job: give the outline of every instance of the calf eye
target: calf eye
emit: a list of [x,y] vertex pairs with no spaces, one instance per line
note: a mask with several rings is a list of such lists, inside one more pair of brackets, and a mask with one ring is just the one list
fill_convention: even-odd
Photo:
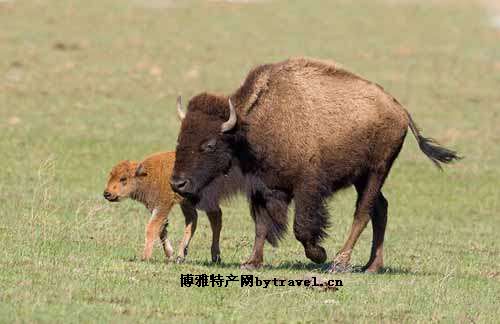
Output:
[[125,177],[121,177],[119,180],[120,182],[124,184],[125,182],[126,184],[127,178]]
[[217,142],[216,139],[212,139],[202,144],[201,148],[203,152],[211,152],[215,150]]

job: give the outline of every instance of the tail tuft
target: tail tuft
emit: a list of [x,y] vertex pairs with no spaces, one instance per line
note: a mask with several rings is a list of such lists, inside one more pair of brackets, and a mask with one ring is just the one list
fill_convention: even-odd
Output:
[[456,151],[451,150],[439,145],[434,139],[430,138],[426,138],[418,134],[417,138],[418,144],[423,153],[431,159],[431,160],[438,168],[442,169],[441,163],[447,164],[462,158],[458,155]]
[[442,170],[441,163],[447,164],[452,162],[458,160],[462,159],[457,152],[446,148],[442,146],[433,139],[422,136],[418,127],[411,117],[409,113],[407,113],[409,118],[410,128],[416,139],[421,150],[438,168]]

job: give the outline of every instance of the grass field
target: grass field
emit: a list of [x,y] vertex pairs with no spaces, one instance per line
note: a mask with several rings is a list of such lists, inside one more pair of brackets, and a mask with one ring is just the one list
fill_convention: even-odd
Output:
[[[437,2],[393,1],[262,1],[255,3],[117,0],[25,1],[0,1],[0,264],[0,322],[224,322],[430,322],[498,322],[500,293],[500,32],[489,25],[486,11],[471,1]],[[440,174],[418,149],[414,139],[410,136],[383,189],[389,201],[389,217],[385,248],[385,273],[374,275],[351,273],[330,275],[307,259],[300,244],[290,232],[279,248],[266,247],[265,268],[254,273],[262,278],[302,278],[306,273],[343,280],[344,287],[333,293],[295,287],[247,288],[180,288],[180,274],[240,274],[239,265],[251,252],[254,232],[246,201],[241,197],[223,207],[222,265],[210,265],[210,228],[203,213],[186,264],[165,264],[160,248],[149,263],[139,261],[147,210],[130,201],[112,205],[101,197],[110,167],[121,159],[138,159],[152,152],[174,149],[179,125],[174,110],[177,93],[187,98],[202,91],[230,93],[238,86],[249,69],[256,64],[281,60],[295,55],[334,59],[349,69],[383,85],[407,107],[426,134],[461,152],[466,158]],[[339,193],[329,202],[332,224],[325,245],[331,259],[343,243],[352,220],[355,192],[351,189]],[[372,230],[367,227],[353,255],[354,266],[364,265],[368,258]],[[183,218],[177,206],[171,215],[170,238],[177,243],[182,234]]]

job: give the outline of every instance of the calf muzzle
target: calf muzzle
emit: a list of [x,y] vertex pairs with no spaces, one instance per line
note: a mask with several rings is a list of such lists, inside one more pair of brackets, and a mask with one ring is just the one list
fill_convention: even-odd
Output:
[[112,201],[116,201],[117,199],[118,198],[111,193],[112,192],[104,191],[103,195],[105,199],[112,202]]

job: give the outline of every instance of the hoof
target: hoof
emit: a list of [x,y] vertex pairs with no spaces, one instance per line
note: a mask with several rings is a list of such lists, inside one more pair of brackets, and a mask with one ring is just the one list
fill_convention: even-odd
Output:
[[212,257],[212,263],[216,264],[220,264],[221,263],[221,259],[220,255],[219,255]]
[[312,261],[319,264],[326,262],[327,256],[326,252],[324,248],[318,245],[314,246],[311,246],[306,249],[305,250],[306,257],[310,259]]
[[250,271],[259,269],[262,265],[263,264],[246,263],[242,263],[240,267],[241,270],[246,270]]
[[186,258],[182,257],[178,256],[176,259],[176,263],[179,264],[180,264],[184,263],[185,259]]
[[383,265],[373,265],[369,266],[367,265],[362,268],[362,271],[368,274],[375,274],[380,273],[383,267]]
[[328,270],[329,273],[341,273],[350,272],[352,271],[352,267],[349,263],[345,263],[337,262],[334,261],[331,265]]

